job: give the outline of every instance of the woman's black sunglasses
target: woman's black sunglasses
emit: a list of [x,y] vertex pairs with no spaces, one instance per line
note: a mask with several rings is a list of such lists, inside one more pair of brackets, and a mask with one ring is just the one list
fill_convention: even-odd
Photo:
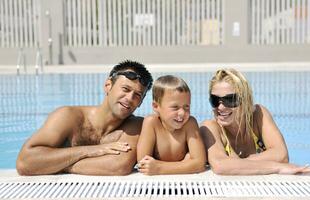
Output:
[[135,80],[138,79],[141,84],[145,87],[148,88],[150,83],[151,82],[149,82],[141,77],[140,75],[132,71],[121,71],[117,72],[114,72],[111,76],[112,78],[119,75],[122,75],[131,80]]
[[236,107],[240,105],[240,103],[238,99],[238,95],[236,94],[229,94],[222,97],[221,97],[211,94],[209,99],[210,103],[213,108],[217,108],[220,104],[221,103],[226,107],[232,108]]

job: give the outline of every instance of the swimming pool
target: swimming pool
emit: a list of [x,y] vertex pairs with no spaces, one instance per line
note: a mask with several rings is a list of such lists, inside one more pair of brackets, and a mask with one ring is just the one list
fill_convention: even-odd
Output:
[[[67,105],[89,105],[102,103],[103,97],[103,84],[108,74],[104,73],[102,74],[46,74],[37,76],[33,75],[0,75],[0,169],[11,168],[15,168],[15,161],[18,153],[22,145],[25,141],[36,129],[40,127],[45,120],[49,112],[60,106]],[[275,72],[247,72],[245,73],[251,84],[254,94],[254,101],[265,105],[273,114],[273,116],[285,138],[289,151],[290,161],[302,165],[310,162],[310,104],[308,99],[310,96],[310,72],[283,72],[277,71]],[[181,77],[188,83],[192,91],[192,97],[191,114],[196,117],[199,122],[207,118],[212,118],[211,108],[208,102],[208,81],[213,73],[209,72],[201,72],[181,73],[170,73]],[[136,110],[135,114],[144,116],[152,112],[151,105],[151,94],[149,91],[142,105]],[[153,73],[155,78],[164,73]]]

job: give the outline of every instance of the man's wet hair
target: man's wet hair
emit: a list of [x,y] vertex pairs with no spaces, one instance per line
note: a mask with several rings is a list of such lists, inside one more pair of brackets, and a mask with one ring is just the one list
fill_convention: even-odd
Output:
[[147,87],[147,90],[150,90],[152,86],[153,80],[153,79],[150,73],[143,64],[142,64],[138,62],[129,60],[126,60],[114,66],[109,75],[110,79],[111,78],[113,85],[117,79],[117,76],[113,76],[119,72],[130,70],[134,72],[140,76],[144,83],[146,83]]

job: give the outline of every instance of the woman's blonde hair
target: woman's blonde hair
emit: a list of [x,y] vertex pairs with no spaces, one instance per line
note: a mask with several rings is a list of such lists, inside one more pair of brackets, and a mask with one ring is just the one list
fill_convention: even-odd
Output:
[[154,83],[152,90],[153,101],[154,101],[160,104],[166,90],[171,90],[181,92],[186,92],[190,93],[190,90],[188,86],[184,80],[178,77],[171,75],[166,75],[158,78]]
[[243,122],[245,125],[245,135],[241,138],[245,137],[253,132],[253,98],[252,91],[246,79],[243,74],[234,69],[221,69],[217,71],[216,72],[215,74],[212,78],[209,85],[209,94],[211,94],[212,89],[215,84],[219,82],[224,82],[222,81],[229,83],[234,88],[235,92],[237,95],[237,99],[240,103],[240,108],[242,109],[238,109],[237,113],[236,118],[235,120],[240,122],[238,124],[239,128],[238,135],[241,131],[241,127]]

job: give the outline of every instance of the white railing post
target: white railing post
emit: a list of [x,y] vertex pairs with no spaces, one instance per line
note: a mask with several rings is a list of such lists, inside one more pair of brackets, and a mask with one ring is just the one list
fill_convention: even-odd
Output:
[[20,68],[22,67],[24,68],[24,72],[27,73],[26,60],[26,58],[23,48],[20,48],[18,53],[17,66],[17,75],[20,75]]
[[44,71],[43,66],[43,59],[41,51],[40,47],[39,49],[38,47],[36,52],[35,71],[37,76],[39,73],[39,68],[42,74],[44,72],[43,69]]

